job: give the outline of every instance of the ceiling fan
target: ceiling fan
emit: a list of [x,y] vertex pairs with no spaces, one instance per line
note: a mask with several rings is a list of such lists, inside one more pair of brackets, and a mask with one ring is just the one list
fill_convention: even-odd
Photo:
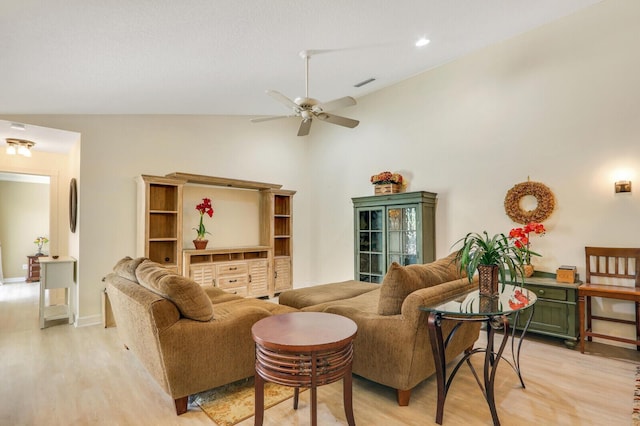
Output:
[[290,117],[301,117],[302,119],[297,136],[305,136],[309,134],[310,128],[314,118],[333,124],[351,128],[356,127],[360,121],[332,114],[329,111],[350,106],[356,105],[356,101],[353,97],[347,96],[323,103],[315,99],[309,97],[308,89],[309,85],[309,60],[312,54],[324,51],[312,51],[306,50],[299,53],[305,61],[305,97],[299,97],[294,100],[290,99],[278,91],[272,90],[267,90],[266,93],[274,99],[293,111],[293,115],[287,115],[271,116],[251,119],[251,122],[255,123]]

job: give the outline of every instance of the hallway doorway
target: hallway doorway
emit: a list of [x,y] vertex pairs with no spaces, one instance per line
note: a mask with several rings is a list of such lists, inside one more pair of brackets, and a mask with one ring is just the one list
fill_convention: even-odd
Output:
[[[18,173],[0,172],[0,238],[0,281],[6,283],[23,281],[29,276],[33,282],[39,280],[38,267],[33,258],[38,250],[36,239],[42,237],[48,240],[50,236],[50,177],[45,175],[37,175]],[[48,254],[48,243],[42,245],[43,253]]]

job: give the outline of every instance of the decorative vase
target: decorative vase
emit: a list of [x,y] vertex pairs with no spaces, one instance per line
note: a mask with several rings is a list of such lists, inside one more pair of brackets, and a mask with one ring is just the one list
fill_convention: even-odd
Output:
[[524,272],[524,276],[527,278],[532,276],[534,272],[534,268],[533,265],[529,264],[524,264],[523,267]]
[[481,294],[479,298],[479,306],[480,312],[485,313],[493,313],[498,311],[498,306],[499,298],[491,296],[486,296]]
[[481,296],[494,297],[498,297],[498,287],[499,281],[498,277],[499,271],[499,267],[496,265],[478,265],[479,285],[479,292]]
[[208,243],[208,240],[201,240],[195,239],[197,240],[193,240],[194,245],[196,249],[200,250],[205,249]]

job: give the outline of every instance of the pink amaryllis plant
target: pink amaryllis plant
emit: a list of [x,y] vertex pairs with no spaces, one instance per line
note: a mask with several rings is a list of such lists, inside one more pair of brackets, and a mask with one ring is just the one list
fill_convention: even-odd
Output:
[[196,210],[198,210],[200,214],[200,219],[198,228],[192,228],[197,231],[197,240],[204,240],[206,235],[211,233],[206,231],[205,227],[203,223],[203,217],[206,213],[210,217],[212,217],[214,213],[214,210],[212,206],[210,198],[203,198],[201,203],[196,206]]

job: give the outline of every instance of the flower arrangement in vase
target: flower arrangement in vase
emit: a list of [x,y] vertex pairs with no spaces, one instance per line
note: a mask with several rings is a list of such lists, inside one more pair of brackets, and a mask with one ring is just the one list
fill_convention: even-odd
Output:
[[375,193],[376,195],[401,192],[404,184],[404,179],[402,175],[398,173],[392,173],[389,171],[385,171],[372,176],[371,175],[370,181],[375,187]]
[[207,231],[204,225],[203,220],[204,215],[206,214],[210,217],[212,217],[214,213],[210,198],[203,198],[200,204],[196,205],[196,209],[200,213],[200,218],[198,227],[193,229],[197,231],[197,237],[193,242],[196,249],[205,249],[208,242],[206,238],[206,234],[212,234]]
[[542,223],[530,222],[523,227],[513,228],[509,233],[509,238],[513,240],[516,247],[522,252],[524,272],[525,277],[530,277],[534,271],[533,265],[531,265],[531,256],[541,256],[541,255],[530,250],[530,234],[545,235],[546,229]]
[[36,254],[36,256],[38,256],[43,255],[42,251],[43,245],[49,242],[48,238],[43,236],[39,236],[34,240],[34,244],[37,244],[38,250]]

